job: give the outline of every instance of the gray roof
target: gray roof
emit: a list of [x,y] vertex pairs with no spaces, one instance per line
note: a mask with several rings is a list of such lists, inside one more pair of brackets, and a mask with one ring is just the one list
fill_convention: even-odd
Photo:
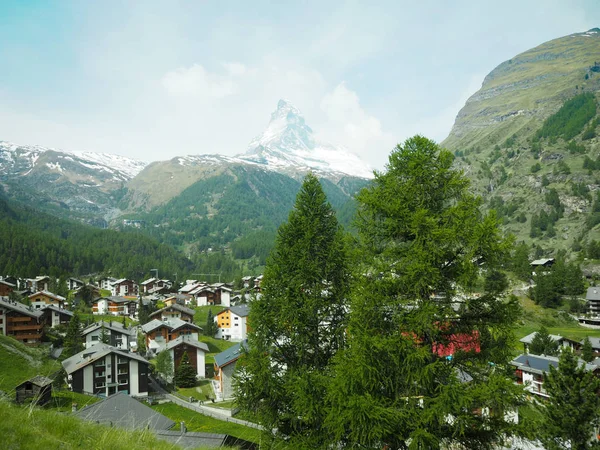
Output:
[[4,280],[0,280],[0,284],[3,284],[13,288],[17,286],[16,285],[8,282]]
[[41,308],[42,312],[44,310],[50,310],[58,312],[72,317],[74,314],[73,312],[62,308],[60,308],[52,304],[48,305],[44,306],[46,307]]
[[119,334],[131,335],[131,330],[123,325],[121,322],[115,321],[111,321],[107,322],[103,321],[99,321],[94,323],[90,325],[82,331],[82,335],[84,336],[103,327],[106,329],[113,331]]
[[66,298],[61,296],[57,294],[55,294],[49,291],[44,290],[39,292],[34,292],[33,294],[29,295],[29,298],[40,294],[44,294],[46,296],[54,299],[60,301],[66,301]]
[[102,343],[99,343],[66,359],[62,363],[63,367],[68,374],[70,374],[111,353],[112,353],[147,364],[149,364],[147,360],[135,353],[131,353]]
[[156,432],[156,436],[161,439],[177,445],[185,449],[208,448],[219,448],[225,446],[229,435],[197,432],[187,432],[183,434],[179,431],[163,431],[161,430]]
[[[552,356],[535,355],[529,354],[522,354],[511,361],[511,364],[522,370],[533,373],[542,374],[550,371],[550,366],[558,367],[559,358]],[[584,366],[587,371],[593,371],[599,368],[596,365],[587,363],[579,358],[579,366]]]
[[170,341],[165,348],[169,350],[175,347],[182,344],[190,345],[200,349],[207,353],[210,351],[206,343],[197,340],[192,337],[194,336],[184,335]]
[[108,297],[103,297],[95,299],[92,303],[95,303],[101,300],[108,300],[115,303],[128,303],[132,302],[136,303],[137,299],[130,298],[126,298],[121,296],[106,296]]
[[245,304],[246,305],[243,305],[233,306],[228,309],[233,313],[241,317],[245,317],[249,315],[250,311],[250,306]]
[[44,387],[52,384],[53,380],[53,379],[40,375],[38,375],[31,378],[18,385],[17,388],[24,384],[29,382],[35,385],[40,387]]
[[[521,342],[525,344],[531,344],[533,339],[536,335],[538,331],[534,332],[533,332],[526,336],[520,339],[520,343]],[[555,335],[551,334],[549,336],[551,337],[553,341],[558,342],[559,342],[565,339],[565,338],[559,335]]]
[[593,286],[588,288],[586,296],[586,300],[600,300],[600,287]]
[[[596,337],[589,337],[589,339],[591,343],[593,349],[600,349],[600,338]],[[584,338],[581,342],[581,344],[583,344],[585,340]]]
[[12,301],[4,297],[0,297],[0,306],[25,315],[35,318],[40,318],[44,314],[42,310],[37,310],[31,309],[31,307],[16,301]]
[[165,320],[154,319],[146,324],[142,325],[142,331],[145,333],[149,333],[162,326],[165,326],[171,330],[175,330],[180,328],[186,325],[196,329],[201,330],[202,329],[193,323],[184,321],[178,318],[170,318]]
[[82,419],[116,426],[128,429],[136,429],[169,430],[175,423],[175,422],[138,401],[121,392],[110,396],[99,402],[87,406],[76,412],[75,414]]
[[195,313],[196,312],[192,309],[175,303],[175,304],[168,306],[165,307],[150,314],[150,318],[151,317],[162,314],[162,312],[169,310],[176,310],[189,315],[193,317]]
[[242,348],[247,350],[247,339],[237,344],[214,356],[215,363],[218,367],[222,367],[238,359],[242,352]]

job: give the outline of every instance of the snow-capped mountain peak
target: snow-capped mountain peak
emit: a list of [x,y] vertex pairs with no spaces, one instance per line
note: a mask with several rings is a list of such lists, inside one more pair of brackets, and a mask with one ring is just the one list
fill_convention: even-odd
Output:
[[271,114],[271,118],[265,131],[251,141],[245,154],[238,157],[244,161],[264,165],[275,170],[297,170],[303,172],[310,170],[329,174],[348,175],[366,178],[372,178],[372,169],[357,156],[345,148],[316,140],[312,129],[307,125],[301,111],[290,102],[282,99],[278,102],[277,109]]

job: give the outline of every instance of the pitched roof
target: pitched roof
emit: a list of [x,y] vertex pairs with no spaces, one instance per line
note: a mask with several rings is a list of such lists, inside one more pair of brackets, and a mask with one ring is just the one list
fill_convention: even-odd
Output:
[[131,330],[125,326],[121,322],[115,321],[111,321],[107,322],[103,321],[99,321],[92,324],[87,327],[82,331],[82,335],[84,336],[103,327],[106,329],[117,332],[117,333],[122,334],[131,335]]
[[231,312],[241,317],[245,317],[249,315],[250,311],[250,306],[248,305],[240,305],[236,306],[233,306],[229,308]]
[[147,364],[149,364],[147,360],[137,354],[124,351],[108,345],[99,343],[66,359],[62,363],[63,367],[68,374],[70,374],[111,353],[112,353]]
[[[228,445],[229,436],[224,434],[218,434],[198,432],[187,432],[182,434],[181,431],[163,430],[156,431],[156,436],[160,439],[167,441],[185,449],[208,448],[220,448]],[[242,448],[250,448],[248,447],[239,447]]]
[[94,301],[91,303],[96,303],[102,300],[107,300],[111,302],[118,303],[126,303],[135,302],[137,301],[132,298],[127,298],[120,296],[106,296],[108,297],[103,297],[93,300]]
[[0,280],[0,284],[4,284],[5,285],[13,288],[17,286],[16,285],[8,282],[4,280]]
[[587,301],[588,300],[600,300],[600,287],[594,286],[588,288],[586,296]]
[[138,429],[167,430],[174,426],[175,422],[140,402],[121,392],[119,392],[108,397],[99,402],[87,406],[76,412],[75,414],[82,419],[97,422],[104,424],[109,424],[128,429]]
[[[533,332],[526,336],[520,339],[520,343],[521,342],[525,344],[531,344],[533,340],[537,333],[537,331]],[[551,334],[549,335],[552,340],[556,342],[559,342],[565,339],[565,338],[559,335],[555,335]]]
[[[522,354],[511,361],[511,364],[519,369],[533,373],[542,374],[550,371],[550,366],[557,368],[559,359],[558,357],[550,356],[527,354]],[[587,371],[593,371],[599,369],[596,365],[587,363],[579,358],[579,366],[584,366]]]
[[167,327],[171,330],[175,330],[187,325],[198,330],[202,329],[193,323],[184,321],[178,318],[170,318],[165,320],[154,319],[146,324],[142,325],[142,331],[145,333],[149,333],[163,326]]
[[148,279],[142,282],[141,285],[145,285],[153,282],[160,281],[156,278],[152,278]]
[[248,348],[247,344],[247,340],[244,340],[239,343],[214,356],[215,363],[218,367],[222,367],[227,365],[237,360],[240,356],[243,350]]
[[23,382],[16,387],[17,388],[27,383],[31,383],[35,385],[40,387],[44,387],[49,385],[53,383],[53,379],[40,375],[38,375]]
[[535,260],[530,263],[531,266],[543,266],[550,263],[554,263],[554,258],[542,258],[544,259],[539,259]]
[[36,292],[28,296],[30,298],[34,296],[41,294],[59,301],[66,301],[66,298],[59,295],[45,290],[37,292]]
[[[600,349],[600,338],[598,337],[589,337],[589,339],[591,343],[593,349]],[[585,339],[580,342],[583,346]]]
[[50,310],[64,314],[72,317],[74,314],[73,312],[62,308],[57,307],[56,305],[50,304],[51,305],[47,305],[40,309],[43,311],[46,310]]
[[193,317],[195,313],[195,311],[194,310],[181,305],[175,303],[169,306],[167,306],[150,314],[150,317],[157,316],[161,315],[163,311],[171,310],[173,309],[181,312],[191,316]]
[[207,353],[210,351],[206,343],[198,341],[198,340],[193,338],[193,336],[185,335],[172,340],[166,345],[166,349],[171,349],[178,346],[183,344],[190,345],[199,349]]
[[35,318],[40,318],[44,314],[42,310],[37,310],[31,309],[31,307],[23,304],[19,302],[10,300],[4,297],[0,297],[0,306],[11,310],[15,312],[19,313]]

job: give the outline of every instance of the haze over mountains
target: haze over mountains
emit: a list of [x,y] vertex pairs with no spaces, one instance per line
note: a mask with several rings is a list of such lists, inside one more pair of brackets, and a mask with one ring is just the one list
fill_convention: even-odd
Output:
[[[61,216],[78,219],[102,226],[122,224],[121,218],[142,220],[150,234],[174,245],[199,250],[228,245],[255,233],[266,232],[272,237],[278,224],[286,218],[303,175],[312,170],[321,178],[331,203],[337,208],[344,223],[349,224],[353,209],[353,195],[372,178],[372,170],[356,156],[341,146],[319,141],[299,110],[286,100],[280,100],[264,131],[251,141],[246,150],[234,157],[219,155],[187,155],[147,164],[114,155],[66,152],[34,146],[20,146],[0,141],[0,187],[5,196]],[[583,168],[586,158],[595,162],[599,156],[597,101],[600,87],[600,30],[593,29],[549,41],[503,62],[486,77],[480,90],[470,97],[458,114],[452,132],[442,144],[457,154],[456,163],[471,179],[477,192],[483,196],[487,206],[497,209],[506,229],[521,239],[534,240],[547,249],[562,248],[600,238],[600,233],[588,219],[594,212],[595,191],[600,191],[600,177],[595,166]],[[559,112],[567,100],[583,95],[594,110],[574,135],[556,134],[551,137],[537,137],[547,119]],[[552,228],[532,232],[540,216],[553,214]]]

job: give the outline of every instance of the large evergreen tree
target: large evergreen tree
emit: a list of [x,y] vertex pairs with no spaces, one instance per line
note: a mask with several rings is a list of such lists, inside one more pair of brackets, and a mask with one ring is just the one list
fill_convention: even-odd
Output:
[[159,352],[156,358],[155,370],[165,382],[170,384],[172,382],[174,373],[173,360],[171,356],[170,351],[166,350],[161,350],[163,351]]
[[178,367],[175,373],[175,382],[177,387],[181,387],[185,388],[190,387],[194,387],[196,383],[196,372],[195,368],[191,365],[189,360],[188,353],[184,352]]
[[[335,376],[328,397],[332,405],[326,423],[334,444],[355,448],[433,449],[448,446],[479,449],[488,448],[511,432],[511,424],[505,422],[503,413],[518,401],[518,387],[496,367],[510,361],[512,328],[519,311],[513,296],[506,299],[493,290],[481,296],[469,295],[482,269],[490,271],[498,267],[511,244],[500,235],[498,220],[493,213],[483,214],[480,209],[481,201],[469,192],[469,182],[463,174],[452,167],[453,155],[424,137],[416,136],[399,145],[391,154],[385,171],[377,173],[371,185],[360,192],[357,226],[362,246],[362,264],[356,266],[354,277],[357,281],[351,299],[346,348],[336,356]],[[491,414],[477,414],[488,409]]]
[[326,385],[329,379],[331,359],[342,346],[344,339],[346,302],[348,293],[348,268],[344,234],[317,178],[309,173],[304,181],[288,220],[279,228],[275,247],[268,260],[261,287],[262,295],[252,301],[249,322],[253,328],[248,338],[250,350],[244,359],[237,386],[237,402],[241,407],[254,412],[266,430],[279,433],[299,448],[313,447],[322,448],[325,441],[323,423],[328,410],[326,403]]
[[566,350],[561,353],[558,368],[550,367],[550,372],[545,376],[544,385],[549,397],[544,409],[544,421],[540,438],[546,449],[551,450],[581,450],[595,448],[600,448],[598,441],[594,437],[594,432],[600,424],[600,399],[597,394],[600,390],[600,381],[592,372],[587,370],[583,362],[579,360],[571,351]]
[[551,337],[546,327],[542,326],[538,332],[534,336],[529,347],[529,352],[535,355],[547,355],[554,356],[558,354],[559,350],[559,346],[557,342]]

